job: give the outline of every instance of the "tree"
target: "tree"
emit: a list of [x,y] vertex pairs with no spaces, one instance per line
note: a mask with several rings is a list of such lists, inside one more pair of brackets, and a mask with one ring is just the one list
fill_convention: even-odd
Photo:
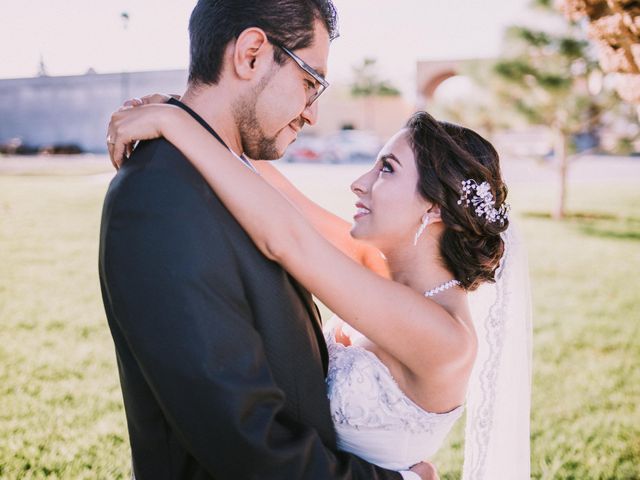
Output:
[[470,126],[492,142],[494,136],[497,132],[510,129],[519,120],[513,113],[503,110],[492,90],[495,84],[495,76],[493,72],[493,61],[484,59],[464,62],[460,67],[458,74],[471,80],[472,84],[471,89],[458,97],[443,100],[439,99],[434,99],[433,103],[429,104],[429,111],[437,118],[441,118],[447,121]]
[[[546,30],[515,26],[506,31],[501,57],[497,60],[481,60],[465,63],[459,73],[473,79],[480,88],[460,101],[431,107],[444,117],[479,128],[486,135],[490,136],[495,132],[521,123],[549,127],[553,137],[554,164],[558,173],[558,195],[553,211],[553,218],[564,218],[567,193],[567,179],[571,160],[579,155],[602,147],[611,152],[626,154],[637,151],[640,133],[633,108],[621,101],[612,88],[610,78],[606,78],[596,58],[596,50],[588,40],[584,22],[578,23],[567,19],[562,13],[560,0],[534,0],[532,7],[540,11]],[[578,4],[619,3],[624,0],[573,0]],[[628,89],[627,96],[633,94],[640,101],[640,90],[632,86]],[[630,8],[640,14],[640,5],[636,2]],[[600,145],[600,133],[607,131]],[[623,54],[616,50],[618,57]]]
[[401,92],[388,81],[379,79],[376,70],[376,66],[377,60],[372,58],[365,58],[361,64],[353,68],[354,76],[354,80],[351,86],[351,94],[355,97],[390,96],[399,96]]
[[601,74],[600,68],[583,30],[577,24],[566,21],[560,11],[555,9],[551,0],[535,0],[533,7],[541,10],[550,19],[546,24],[552,27],[547,30],[518,26],[507,28],[504,44],[504,51],[501,57],[490,65],[483,75],[476,76],[493,94],[503,113],[514,113],[528,124],[548,126],[552,132],[554,160],[558,173],[558,194],[553,213],[553,218],[562,219],[565,215],[567,183],[570,153],[577,150],[578,134],[590,134],[595,136],[603,114],[614,100],[606,91],[595,92],[590,86],[592,76]]
[[640,21],[640,3],[636,1],[622,0],[562,0],[562,7],[567,17],[573,20],[587,19],[586,29],[589,36],[595,43],[598,48],[600,64],[604,71],[617,74],[615,79],[618,93],[626,101],[637,106],[637,115],[640,120]]
[[364,58],[363,63],[353,68],[354,79],[351,85],[351,95],[357,98],[359,97],[364,99],[365,118],[365,128],[370,129],[375,125],[375,99],[379,97],[396,97],[401,95],[400,91],[392,85],[389,81],[380,79],[376,70],[376,59],[370,58]]

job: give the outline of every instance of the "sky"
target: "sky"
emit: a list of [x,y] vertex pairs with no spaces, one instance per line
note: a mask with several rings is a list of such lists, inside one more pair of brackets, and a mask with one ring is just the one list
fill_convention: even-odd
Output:
[[[36,76],[41,57],[49,75],[79,75],[92,68],[99,73],[187,68],[188,62],[188,19],[196,0],[3,0],[0,4],[0,79]],[[503,29],[509,25],[526,21],[528,0],[364,0],[334,0],[339,13],[341,35],[331,46],[328,81],[349,82],[353,67],[367,57],[377,58],[379,76],[389,80],[407,94],[415,88],[416,60],[428,60],[491,57],[499,52]],[[121,17],[123,11],[130,16],[126,26]]]

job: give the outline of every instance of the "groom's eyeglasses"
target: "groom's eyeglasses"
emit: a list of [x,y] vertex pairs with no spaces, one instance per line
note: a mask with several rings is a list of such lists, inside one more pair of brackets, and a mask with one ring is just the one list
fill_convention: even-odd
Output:
[[285,53],[305,72],[314,79],[314,82],[309,82],[307,104],[309,106],[314,103],[321,94],[329,87],[329,83],[313,68],[292,52],[285,47],[275,42],[271,41],[272,44],[279,48]]

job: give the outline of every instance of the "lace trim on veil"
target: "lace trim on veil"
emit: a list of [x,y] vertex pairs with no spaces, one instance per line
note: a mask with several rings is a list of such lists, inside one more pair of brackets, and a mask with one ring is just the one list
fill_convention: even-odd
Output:
[[527,263],[524,249],[512,225],[502,235],[505,245],[505,251],[500,265],[496,273],[496,283],[472,294],[477,302],[480,321],[476,325],[479,341],[478,353],[474,370],[470,379],[467,400],[467,418],[463,480],[503,479],[508,480],[520,480],[529,477],[530,470],[529,449],[529,414],[531,362],[531,325]]
[[[465,438],[473,452],[469,466],[465,465],[465,470],[469,468],[469,478],[476,479],[483,478],[492,426],[495,405],[496,387],[496,377],[499,373],[498,368],[503,348],[505,332],[504,323],[506,319],[505,310],[506,294],[505,289],[497,289],[496,293],[497,297],[495,302],[490,308],[489,313],[484,322],[488,352],[481,366],[476,380],[482,393],[480,401],[474,407],[473,412],[469,409],[469,418],[473,418],[477,425],[470,431],[470,435]],[[510,245],[506,242],[505,249],[505,260],[500,266],[495,277],[501,277],[505,267],[509,261],[506,251],[510,249]]]

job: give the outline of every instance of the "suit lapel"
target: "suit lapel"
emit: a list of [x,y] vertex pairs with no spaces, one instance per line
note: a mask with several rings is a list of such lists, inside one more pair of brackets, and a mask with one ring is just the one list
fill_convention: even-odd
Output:
[[[328,353],[322,330],[322,325],[319,311],[308,291],[294,279],[291,275],[287,274],[291,282],[299,296],[307,311],[313,327],[321,357],[325,376],[326,377],[328,369]],[[224,146],[228,148],[226,144],[213,128],[208,124],[195,112],[185,104],[171,97],[167,103],[175,105],[181,108],[187,112]]]
[[291,283],[298,294],[308,313],[310,321],[314,330],[323,365],[324,374],[326,378],[328,370],[328,353],[322,329],[321,317],[317,306],[313,301],[311,294],[294,278],[291,275],[287,274]]

